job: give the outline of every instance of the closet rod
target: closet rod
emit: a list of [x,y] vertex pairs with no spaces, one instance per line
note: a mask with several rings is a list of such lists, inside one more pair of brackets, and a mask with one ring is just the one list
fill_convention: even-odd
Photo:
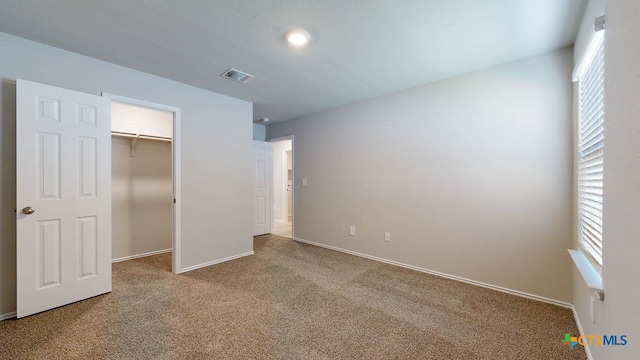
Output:
[[135,134],[131,133],[113,131],[110,133],[114,136],[130,138],[130,156],[135,158],[135,150],[137,143],[138,139],[147,139],[154,140],[167,141],[171,142],[172,140],[171,138],[155,136]]
[[168,141],[172,141],[172,138],[166,137],[155,136],[136,134],[132,133],[120,132],[113,131],[110,133],[114,136],[133,138],[148,139],[153,140]]

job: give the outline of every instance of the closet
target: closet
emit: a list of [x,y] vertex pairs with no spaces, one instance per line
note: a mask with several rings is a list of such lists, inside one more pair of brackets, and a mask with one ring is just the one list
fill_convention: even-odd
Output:
[[172,251],[173,211],[172,145],[173,131],[173,113],[137,106],[112,102],[111,114],[112,132],[112,260],[120,261]]

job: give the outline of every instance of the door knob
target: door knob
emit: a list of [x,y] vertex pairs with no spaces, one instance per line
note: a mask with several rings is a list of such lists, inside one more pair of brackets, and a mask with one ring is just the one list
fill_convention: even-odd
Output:
[[22,209],[22,213],[26,215],[29,215],[34,213],[35,211],[35,209],[31,207],[26,207]]

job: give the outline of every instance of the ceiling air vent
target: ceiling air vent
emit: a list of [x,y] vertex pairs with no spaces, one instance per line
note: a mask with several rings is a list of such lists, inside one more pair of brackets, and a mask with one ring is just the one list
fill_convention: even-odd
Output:
[[254,78],[254,76],[232,68],[229,68],[229,69],[222,73],[220,76],[237,82],[244,83],[245,83]]

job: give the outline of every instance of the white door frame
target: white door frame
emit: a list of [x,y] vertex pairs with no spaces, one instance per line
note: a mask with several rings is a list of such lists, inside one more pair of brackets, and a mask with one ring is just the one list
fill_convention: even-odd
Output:
[[[291,238],[295,240],[295,200],[296,190],[295,161],[295,146],[294,135],[287,135],[282,137],[272,138],[267,141],[272,142],[272,143],[282,141],[291,140],[292,167],[292,204],[291,208],[292,218],[291,225],[292,229],[292,234]],[[285,158],[285,175],[286,173],[286,156]],[[288,219],[286,214],[284,214],[285,219]],[[273,197],[273,185],[272,187],[272,199]],[[270,210],[273,212],[273,205]],[[285,180],[286,182],[286,175]],[[273,213],[272,218],[273,220]]]
[[172,149],[172,169],[173,191],[173,216],[172,257],[172,272],[176,274],[181,273],[181,243],[180,234],[181,218],[180,173],[180,139],[180,108],[127,97],[102,92],[102,96],[111,99],[111,101],[174,113],[173,126]]
[[[283,153],[283,180],[284,178],[283,187],[283,218],[286,224],[289,222],[289,213],[293,214],[292,207],[290,210],[288,202],[288,195],[289,191],[287,191],[288,177],[288,157],[286,153],[291,152],[291,159],[293,155],[293,150],[285,150]],[[291,189],[291,197],[293,197],[293,191]],[[293,177],[292,179],[292,189],[293,189]],[[291,202],[293,205],[293,198]],[[293,163],[293,160],[290,162]],[[293,164],[292,167],[293,170]]]

